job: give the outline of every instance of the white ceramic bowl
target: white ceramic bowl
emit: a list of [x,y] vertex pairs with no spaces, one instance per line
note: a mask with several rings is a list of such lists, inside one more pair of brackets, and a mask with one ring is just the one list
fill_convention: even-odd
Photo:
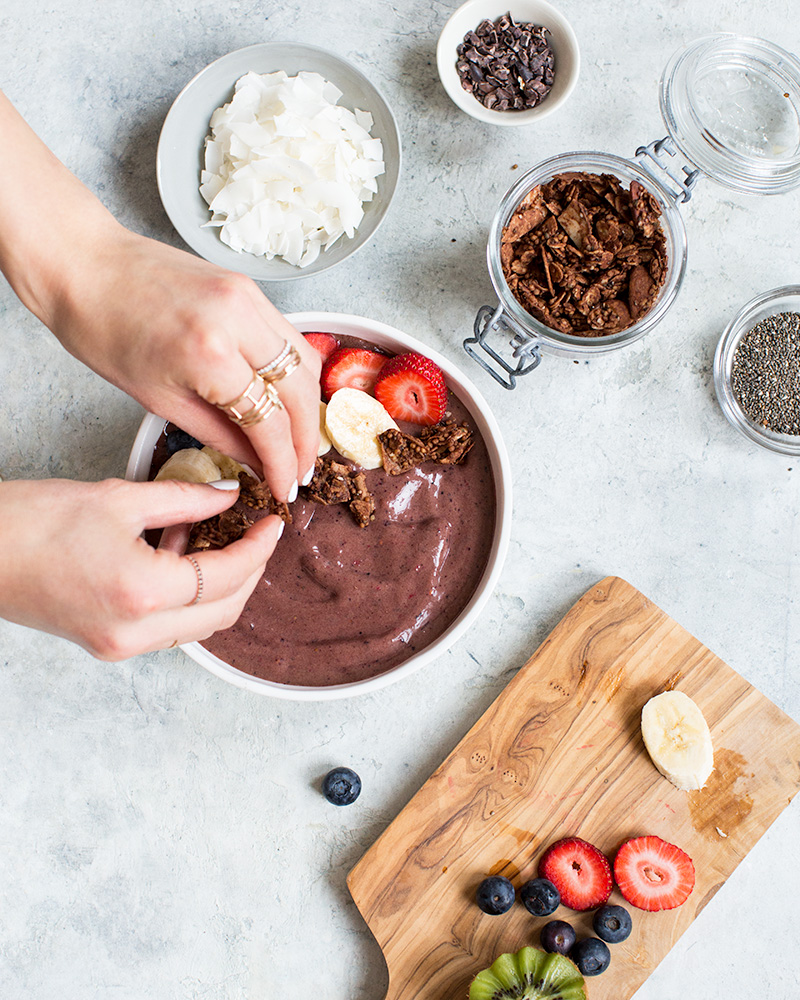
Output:
[[[554,112],[564,104],[572,92],[579,76],[580,54],[577,40],[571,25],[557,9],[543,0],[469,0],[452,14],[442,30],[437,47],[437,68],[443,86],[454,103],[468,115],[485,123],[503,126],[518,126],[536,123]],[[549,94],[541,103],[532,109],[516,111],[496,111],[486,108],[469,92],[463,89],[456,67],[457,49],[468,32],[474,30],[485,18],[494,21],[508,12],[516,22],[532,23],[546,27],[550,32],[550,42],[555,58],[554,84]]]
[[[176,230],[193,250],[207,260],[260,281],[290,280],[317,274],[346,259],[372,237],[387,212],[397,184],[401,165],[400,141],[395,119],[382,95],[362,73],[336,55],[311,45],[278,42],[257,44],[227,54],[206,67],[187,84],[175,100],[163,123],[157,151],[157,181],[162,203]],[[385,173],[377,178],[378,190],[371,201],[364,204],[364,217],[353,238],[343,237],[308,266],[301,269],[279,258],[268,259],[234,251],[220,240],[217,228],[201,228],[210,218],[208,206],[198,191],[205,144],[212,113],[232,98],[235,81],[250,70],[262,74],[283,70],[292,76],[302,71],[317,72],[341,90],[340,106],[371,112],[374,122],[371,134],[383,143]]]
[[[415,351],[425,354],[438,364],[444,372],[448,385],[464,404],[475,426],[485,441],[496,486],[496,517],[493,541],[485,572],[474,594],[459,616],[440,637],[402,663],[379,675],[351,683],[320,687],[281,684],[256,677],[234,668],[195,642],[180,647],[191,657],[219,677],[251,692],[292,700],[331,700],[376,691],[430,663],[452,646],[477,619],[495,587],[504,563],[510,536],[512,503],[510,462],[498,425],[485,400],[471,381],[447,359],[421,342],[397,329],[377,321],[350,315],[320,312],[304,312],[287,315],[288,320],[301,332],[320,330],[360,338],[392,352]],[[126,478],[141,481],[148,478],[154,447],[165,425],[165,420],[149,413],[143,420],[130,453]]]

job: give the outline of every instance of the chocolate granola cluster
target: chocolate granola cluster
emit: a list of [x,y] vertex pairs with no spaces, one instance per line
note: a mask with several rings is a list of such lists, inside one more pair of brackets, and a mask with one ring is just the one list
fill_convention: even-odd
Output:
[[[382,450],[384,471],[390,475],[398,475],[423,462],[432,461],[442,464],[461,464],[473,445],[473,435],[468,426],[448,418],[433,426],[422,428],[418,437],[409,435],[393,428],[379,435]],[[314,474],[309,484],[303,488],[303,495],[312,502],[324,504],[347,504],[358,525],[366,528],[375,518],[375,502],[369,491],[364,471],[344,463],[329,454],[316,460]],[[192,526],[189,543],[193,549],[221,548],[242,537],[252,521],[235,507]],[[279,515],[289,525],[293,520],[288,505],[275,499],[267,485],[242,472],[239,476],[240,486],[240,502],[251,508]]]
[[653,307],[666,275],[668,261],[665,236],[660,221],[661,209],[655,198],[635,179],[627,190],[614,175],[567,171],[532,189],[520,203],[504,229],[501,242],[501,266],[511,292],[529,313],[551,328],[562,333],[595,338],[616,333],[633,325]]

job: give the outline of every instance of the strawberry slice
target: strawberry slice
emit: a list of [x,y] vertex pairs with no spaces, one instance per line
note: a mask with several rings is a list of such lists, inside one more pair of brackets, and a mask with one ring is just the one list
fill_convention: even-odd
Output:
[[684,851],[654,835],[632,838],[624,843],[617,853],[614,863],[614,874],[621,893],[628,902],[641,909],[649,911],[672,909],[683,904],[693,890],[695,883],[695,870],[692,860]]
[[324,332],[308,332],[303,335],[308,344],[313,347],[320,355],[323,361],[326,361],[339,346],[337,339],[332,334]]
[[386,362],[375,383],[375,395],[393,418],[421,425],[433,425],[439,422],[445,414],[447,405],[447,389],[442,371],[432,360],[414,352],[410,352],[395,357]]
[[610,865],[605,855],[593,845],[577,837],[570,837],[557,841],[549,847],[539,862],[538,871],[539,876],[549,879],[560,892],[562,903],[571,909],[583,911],[599,907],[608,901],[613,884]]
[[387,359],[385,355],[362,348],[348,348],[336,348],[323,365],[320,380],[323,396],[328,400],[341,387],[355,388],[372,394],[377,377]]

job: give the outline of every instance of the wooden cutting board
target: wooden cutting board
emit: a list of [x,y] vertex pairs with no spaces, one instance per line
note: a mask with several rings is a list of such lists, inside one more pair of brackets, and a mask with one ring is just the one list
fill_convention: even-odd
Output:
[[[391,980],[386,1000],[465,1000],[472,977],[501,953],[538,943],[539,930],[549,918],[534,918],[518,903],[504,916],[485,916],[474,903],[476,886],[490,873],[508,876],[517,889],[535,874],[539,856],[552,841],[568,835],[581,836],[612,856],[623,839],[653,833],[682,847],[694,859],[698,882],[687,903],[675,910],[651,914],[631,908],[635,927],[628,941],[611,946],[612,962],[606,973],[588,981],[591,1000],[626,1000],[636,991],[800,787],[800,726],[624,580],[609,576],[582,597],[491,706],[349,874],[348,883],[353,898],[384,953]],[[639,731],[640,710],[649,697],[672,686],[686,692],[703,710],[715,744],[715,769],[705,789],[681,793],[659,774],[648,757]],[[571,921],[580,936],[591,934],[591,914],[576,914],[561,907],[554,916]],[[615,888],[610,901],[625,903]]]

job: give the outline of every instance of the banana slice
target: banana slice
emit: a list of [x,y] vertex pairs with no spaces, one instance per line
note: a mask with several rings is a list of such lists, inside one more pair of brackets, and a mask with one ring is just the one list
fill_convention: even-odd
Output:
[[701,711],[692,699],[681,691],[667,691],[652,698],[645,704],[641,716],[641,729],[646,748],[656,768],[672,783],[681,790],[697,790],[704,786],[713,769],[713,747],[709,728]]
[[202,450],[218,467],[221,473],[220,478],[238,480],[239,472],[244,472],[248,474],[246,469],[239,463],[230,457],[208,446],[204,446]]
[[328,435],[326,427],[326,416],[327,406],[325,402],[320,401],[320,441],[318,449],[318,457],[322,456],[328,452],[333,445]]
[[396,423],[377,399],[358,389],[344,387],[333,393],[327,407],[326,418],[326,430],[333,445],[343,456],[365,469],[374,469],[382,466],[382,451],[376,435],[390,428],[398,428]]
[[198,449],[189,448],[177,451],[165,462],[155,477],[155,481],[170,480],[177,480],[186,482],[201,483],[211,482],[223,478],[220,468],[209,455]]

